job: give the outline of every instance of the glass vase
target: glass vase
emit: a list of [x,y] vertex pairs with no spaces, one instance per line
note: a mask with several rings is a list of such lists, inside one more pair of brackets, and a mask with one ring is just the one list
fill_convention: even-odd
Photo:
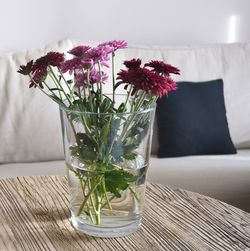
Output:
[[152,128],[154,119],[155,107],[130,113],[101,113],[83,112],[60,107],[60,111],[64,146],[64,151],[69,187],[71,219],[74,228],[86,234],[101,237],[116,237],[130,234],[137,230],[141,223],[143,210],[145,199],[145,185],[151,147]]

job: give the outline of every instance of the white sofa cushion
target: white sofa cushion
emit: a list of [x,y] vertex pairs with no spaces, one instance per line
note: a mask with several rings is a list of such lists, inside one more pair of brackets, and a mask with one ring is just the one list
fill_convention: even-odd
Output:
[[17,73],[20,64],[26,64],[29,60],[38,58],[51,50],[62,51],[66,51],[73,46],[71,40],[66,40],[48,45],[44,47],[21,52],[4,54],[0,56],[0,133],[0,163],[12,162],[35,161],[40,161],[58,159],[63,157],[59,111],[58,106],[37,89],[29,89],[29,79],[21,74]]
[[151,181],[189,190],[213,197],[221,200],[250,212],[250,149],[245,150],[238,150],[237,155],[226,155],[194,156],[160,159],[155,156],[151,156],[148,174],[148,180]]

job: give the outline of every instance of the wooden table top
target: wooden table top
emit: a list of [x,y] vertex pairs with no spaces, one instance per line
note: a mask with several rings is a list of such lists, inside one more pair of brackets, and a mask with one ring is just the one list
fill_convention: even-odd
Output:
[[70,215],[68,204],[68,187],[66,177],[62,176],[33,176],[29,177],[20,177],[12,179],[0,180],[0,251],[12,250],[35,251],[50,251],[111,250],[141,251],[162,250],[230,250],[234,251],[241,250],[250,250],[250,214],[214,199],[199,194],[156,184],[148,184],[146,193],[147,197],[143,225],[138,231],[129,236],[117,238],[97,238],[78,233],[72,227],[69,219]]

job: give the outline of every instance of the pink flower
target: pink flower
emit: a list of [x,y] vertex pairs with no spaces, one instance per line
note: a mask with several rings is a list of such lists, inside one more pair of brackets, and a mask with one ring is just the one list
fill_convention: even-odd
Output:
[[150,67],[154,69],[151,71],[154,71],[160,74],[167,75],[169,76],[172,72],[172,74],[176,74],[178,75],[180,74],[180,70],[177,68],[169,64],[167,64],[162,61],[160,61],[152,60],[152,61],[146,64],[145,63],[145,67]]
[[[106,82],[108,78],[107,74],[101,72],[101,73],[95,69],[92,69],[89,73],[89,80],[90,84],[100,83],[105,84],[105,80]],[[87,87],[87,75],[86,71],[85,73],[80,72],[76,74],[75,75],[75,76],[78,88],[79,87]]]
[[93,60],[91,59],[84,59],[77,57],[74,58],[69,60],[67,60],[62,63],[60,68],[63,74],[69,71],[70,74],[72,74],[74,70],[78,70],[83,68],[86,69],[91,68],[93,64]]
[[101,65],[108,67],[109,67],[108,62],[110,58],[109,57],[109,53],[111,53],[113,49],[110,46],[106,45],[100,45],[91,49],[86,52],[85,57],[87,59],[92,59],[94,63],[97,63],[99,61]]
[[102,72],[101,73],[95,69],[92,69],[90,72],[90,82],[91,84],[98,83],[103,83],[104,85],[105,81],[107,81],[108,77],[107,74],[106,74]]
[[73,48],[69,51],[68,52],[68,53],[77,57],[83,57],[83,56],[87,50],[88,51],[91,47],[89,46],[81,45]]
[[113,51],[116,51],[118,49],[128,48],[126,47],[128,46],[126,41],[124,40],[112,40],[114,41],[110,41],[100,44],[101,46],[105,45],[103,46],[107,45],[112,48],[113,48]]
[[[41,84],[46,78],[48,73],[47,70],[48,66],[60,67],[61,65],[64,61],[65,60],[64,55],[63,53],[55,52],[49,52],[44,56],[37,59],[32,66],[31,70],[32,72],[32,76],[33,78],[36,82]],[[34,86],[36,87],[34,83],[32,82],[31,81],[30,87]],[[43,88],[42,86],[39,87]]]

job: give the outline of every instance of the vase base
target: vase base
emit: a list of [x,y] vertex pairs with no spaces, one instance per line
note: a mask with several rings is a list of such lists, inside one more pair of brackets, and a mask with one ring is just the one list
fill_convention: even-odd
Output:
[[85,224],[73,217],[72,216],[71,221],[73,226],[76,230],[88,235],[98,237],[110,238],[115,237],[120,237],[128,235],[133,233],[138,229],[141,224],[141,219],[138,219],[127,225],[120,227],[106,227],[92,226],[88,224]]

